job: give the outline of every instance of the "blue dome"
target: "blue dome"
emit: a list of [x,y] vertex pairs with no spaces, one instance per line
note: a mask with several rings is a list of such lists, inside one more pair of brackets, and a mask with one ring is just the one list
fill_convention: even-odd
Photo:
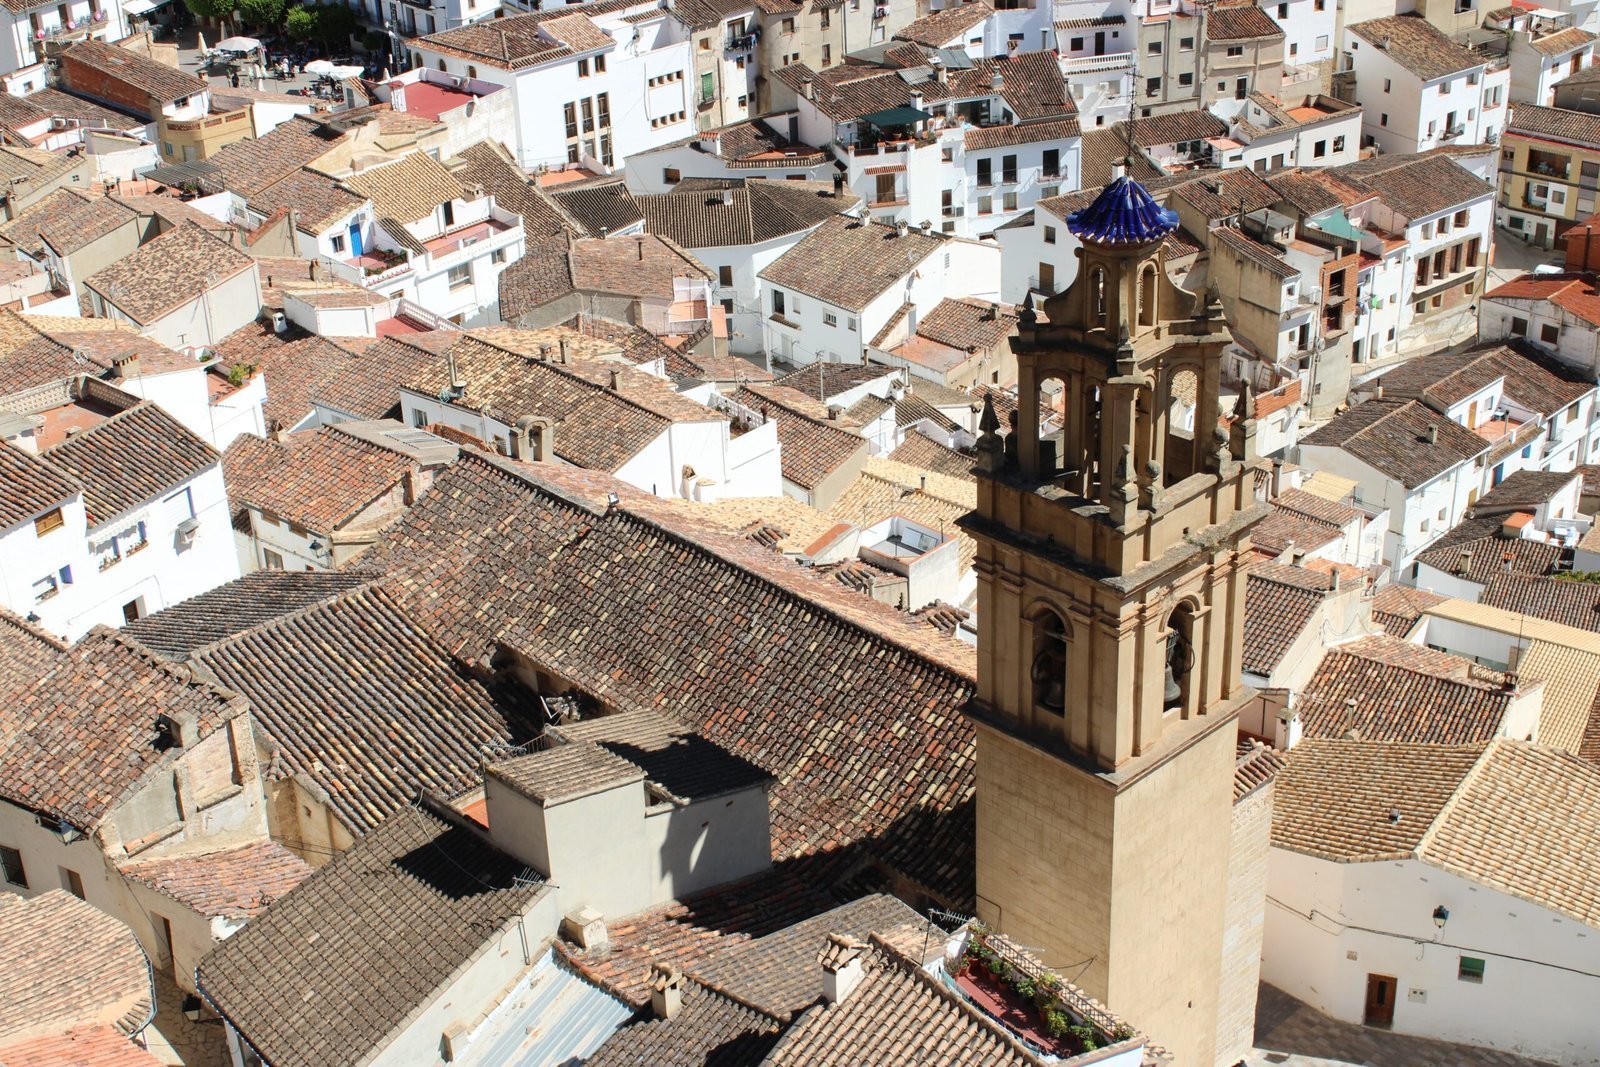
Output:
[[1156,242],[1178,227],[1179,221],[1176,212],[1159,206],[1141,184],[1124,175],[1109,183],[1088,207],[1072,213],[1067,218],[1068,230],[1084,242],[1111,245],[1136,245]]

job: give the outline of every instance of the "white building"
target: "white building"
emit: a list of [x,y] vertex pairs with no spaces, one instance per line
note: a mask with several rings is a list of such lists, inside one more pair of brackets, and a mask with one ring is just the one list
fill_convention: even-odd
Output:
[[829,218],[838,214],[853,214],[860,206],[859,198],[828,183],[686,179],[671,192],[635,197],[649,232],[672,240],[717,274],[716,295],[728,320],[728,349],[735,354],[754,355],[763,353],[764,330],[758,275]]
[[[428,154],[414,151],[398,160],[359,170],[342,179],[342,186],[354,194],[322,220],[316,244],[333,276],[393,298],[408,299],[430,313],[466,326],[499,322],[499,277],[506,267],[522,256],[525,236],[520,216],[498,207],[493,196],[478,187],[468,188]],[[358,201],[362,204],[348,214],[345,209]],[[325,246],[345,251],[323,251]]]
[[1600,997],[1600,943],[1588,890],[1600,877],[1596,849],[1573,845],[1600,837],[1600,770],[1558,749],[1513,739],[1466,747],[1328,739],[1303,741],[1293,749],[1277,779],[1261,978],[1336,1019],[1572,1065],[1600,1063],[1600,1018],[1588,1008]]
[[908,332],[915,332],[916,320],[947,298],[974,296],[996,301],[1000,277],[1000,249],[996,244],[943,236],[924,229],[837,217],[827,221],[759,275],[766,334],[765,349],[770,357],[790,366],[821,362],[865,363],[867,347],[897,321],[904,320]]
[[[1480,304],[1479,321],[1480,337],[1485,340],[1526,340],[1551,352],[1564,363],[1589,377],[1600,380],[1600,280],[1591,274],[1565,273],[1557,274],[1525,274],[1486,292]],[[1592,462],[1598,455],[1592,447],[1581,462]]]
[[1495,142],[1504,128],[1510,73],[1503,65],[1496,70],[1485,59],[1453,41],[1420,16],[1390,16],[1345,26],[1344,51],[1355,77],[1354,96],[1364,109],[1364,140],[1391,154],[1418,152],[1448,144],[1479,144]]
[[1261,173],[1292,167],[1333,167],[1355,162],[1360,159],[1362,107],[1322,94],[1280,101],[1259,93],[1251,93],[1238,117],[1230,125],[1229,138],[1243,146],[1237,163]]
[[688,178],[793,180],[831,183],[837,173],[831,155],[819,148],[799,143],[799,113],[794,111],[768,115],[702,131],[684,139],[628,155],[624,179],[635,193],[662,193],[670,191],[680,181]]
[[1511,100],[1549,106],[1554,103],[1556,85],[1567,77],[1593,65],[1596,34],[1573,24],[1572,17],[1548,9],[1536,11],[1513,7],[1496,12],[1484,21],[1484,32],[1497,35],[1498,39],[1484,45],[1505,55],[1510,68],[1510,96]]
[[45,86],[46,76],[44,61],[47,48],[86,39],[107,42],[123,38],[128,31],[120,0],[71,0],[65,3],[50,0],[21,1],[6,6],[0,19],[0,71],[4,72],[7,92],[21,96]]
[[[948,68],[936,53],[916,69],[853,63],[817,71],[801,63],[774,71],[771,77],[796,90],[799,142],[830,146],[850,188],[864,199],[874,219],[917,223],[931,219],[943,233],[980,237],[1029,210],[1036,201],[1075,188],[1081,175],[1079,119],[1054,57],[1047,52],[1019,52],[1002,59],[973,61],[970,67]],[[920,56],[919,46],[904,46]]]
[[80,377],[44,385],[8,398],[4,440],[6,527],[0,538],[0,574],[3,578],[3,605],[20,615],[36,618],[45,629],[74,640],[96,625],[120,625],[238,576],[219,454],[160,408],[93,378]]
[[1283,90],[1287,93],[1305,84],[1303,91],[1312,91],[1321,71],[1330,67],[1337,56],[1337,19],[1344,9],[1333,0],[1260,0],[1258,6],[1267,13],[1285,34]]
[[449,75],[505,86],[511,89],[516,128],[502,136],[525,169],[581,164],[607,172],[635,153],[681,139],[692,132],[696,105],[691,50],[686,28],[668,11],[647,0],[634,4],[606,3],[584,11],[555,8],[442,31],[407,41],[415,65],[431,67]]

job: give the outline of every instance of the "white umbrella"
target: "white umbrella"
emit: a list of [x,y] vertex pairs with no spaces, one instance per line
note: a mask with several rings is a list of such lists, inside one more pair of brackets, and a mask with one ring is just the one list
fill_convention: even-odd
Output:
[[246,53],[254,51],[260,47],[259,40],[243,36],[233,36],[218,42],[217,49],[224,51],[236,53]]
[[360,66],[334,66],[328,75],[335,80],[341,81],[361,76],[364,72],[364,68]]
[[331,75],[335,69],[335,65],[327,59],[318,59],[305,64],[303,69],[306,73],[320,76],[323,75]]

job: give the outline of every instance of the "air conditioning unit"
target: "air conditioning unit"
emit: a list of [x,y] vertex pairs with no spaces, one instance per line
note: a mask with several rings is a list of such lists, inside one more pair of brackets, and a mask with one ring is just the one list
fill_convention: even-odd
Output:
[[177,541],[180,546],[188,546],[193,544],[199,529],[199,522],[197,517],[192,516],[181,521],[176,527],[176,533]]

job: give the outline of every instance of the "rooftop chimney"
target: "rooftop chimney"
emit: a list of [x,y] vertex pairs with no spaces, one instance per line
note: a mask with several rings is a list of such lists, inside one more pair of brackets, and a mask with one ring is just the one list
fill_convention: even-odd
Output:
[[540,345],[538,359],[542,362],[548,362],[553,346],[547,343]]
[[997,68],[991,77],[991,88],[993,92],[998,93],[1003,90],[1005,82],[1004,76]]
[[725,206],[731,206],[733,202],[733,190],[730,188],[725,188],[721,190],[721,203]]
[[813,93],[813,80],[809,78],[804,78],[800,83],[800,91],[802,96],[809,100],[814,98]]
[[823,973],[823,997],[830,1005],[845,1001],[859,985],[863,977],[862,956],[865,944],[847,935],[830,933],[818,957]]
[[682,1004],[682,976],[678,969],[670,964],[652,963],[648,983],[651,993],[651,1004],[654,1015],[659,1019],[671,1019],[680,1011]]
[[620,369],[612,369],[609,373],[609,389],[614,392],[619,391],[621,382]]
[[561,365],[565,365],[569,362],[570,350],[570,342],[568,338],[562,337],[559,341],[559,356]]
[[906,236],[909,231],[909,223],[904,220],[896,220],[895,225],[897,236]]
[[1438,427],[1437,423],[1430,423],[1426,429],[1426,440],[1429,445],[1436,445],[1438,442]]
[[1472,554],[1471,550],[1464,548],[1459,555],[1455,571],[1456,575],[1464,575],[1470,572]]
[[827,416],[829,420],[837,421],[840,417],[844,409],[841,405],[834,404],[827,407]]
[[117,358],[113,363],[113,368],[118,380],[127,381],[140,376],[140,361],[137,355],[130,355]]

